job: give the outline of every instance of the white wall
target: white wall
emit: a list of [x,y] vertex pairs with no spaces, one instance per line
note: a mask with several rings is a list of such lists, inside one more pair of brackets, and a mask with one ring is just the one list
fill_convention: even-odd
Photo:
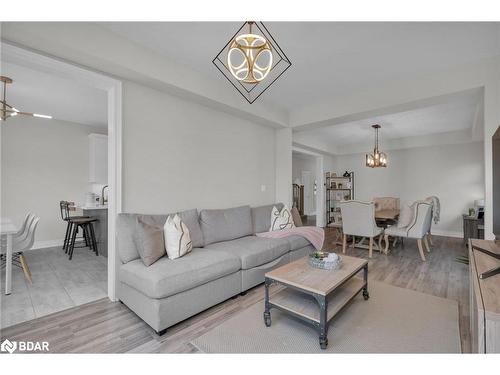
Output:
[[32,212],[41,218],[37,229],[35,247],[54,245],[55,241],[60,240],[64,237],[66,226],[60,219],[59,200],[67,200],[85,202],[85,194],[89,189],[88,177],[89,159],[88,135],[97,130],[88,126],[60,121],[17,116],[1,124],[2,138],[2,210],[1,215],[11,218],[16,224],[21,224],[27,212]]
[[460,237],[462,233],[462,213],[466,213],[469,207],[472,207],[475,199],[484,198],[484,146],[482,142],[474,142],[468,144],[435,146],[392,151],[388,153],[389,159],[389,167],[372,169],[364,166],[364,154],[343,155],[336,157],[339,168],[338,172],[342,172],[346,169],[355,171],[355,199],[368,201],[377,196],[392,196],[401,198],[401,204],[408,203],[433,195],[439,197],[441,202],[441,221],[437,225],[433,224],[432,233]]
[[284,129],[275,129],[275,136],[276,137],[275,144],[275,170],[276,192],[276,202],[281,202],[291,207],[292,205],[292,160],[292,131],[289,127]]
[[294,153],[292,156],[292,179],[294,184],[296,181],[300,181],[301,184],[305,182],[302,179],[302,172],[306,171],[310,173],[310,198],[308,203],[307,201],[307,197],[306,186],[304,192],[304,210],[306,215],[314,215],[316,212],[316,195],[314,195],[314,180],[318,183],[317,172],[317,161],[315,156],[298,155]]
[[297,179],[301,180],[302,177],[301,172],[303,171],[307,171],[311,172],[312,180],[316,179],[316,162],[315,157],[311,156],[310,157],[298,156],[294,153],[292,156],[292,174],[293,184]]
[[[192,208],[222,208],[246,204],[255,205],[269,204],[275,201],[275,130],[165,93],[126,81],[123,86],[123,212],[163,213]],[[260,191],[263,184],[266,191]]]

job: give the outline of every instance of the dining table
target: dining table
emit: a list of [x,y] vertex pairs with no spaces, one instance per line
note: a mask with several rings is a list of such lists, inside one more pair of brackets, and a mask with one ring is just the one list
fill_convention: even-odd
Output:
[[6,261],[5,284],[5,294],[8,295],[11,293],[12,285],[12,267],[13,245],[13,236],[17,233],[18,229],[12,222],[10,218],[2,217],[0,223],[0,233],[2,237],[5,236],[6,238]]
[[400,211],[399,209],[385,209],[383,210],[375,211],[375,219],[378,220],[394,220],[394,221],[398,218]]

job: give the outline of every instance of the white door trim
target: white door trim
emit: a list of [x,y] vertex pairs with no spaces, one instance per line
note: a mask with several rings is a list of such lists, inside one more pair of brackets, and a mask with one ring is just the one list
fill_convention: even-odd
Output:
[[44,53],[15,45],[2,41],[1,46],[2,56],[8,56],[14,61],[29,61],[31,66],[39,67],[41,70],[100,89],[107,91],[108,107],[108,222],[108,298],[113,301],[117,301],[117,271],[119,264],[116,248],[116,220],[118,213],[122,213],[122,82],[116,79]]

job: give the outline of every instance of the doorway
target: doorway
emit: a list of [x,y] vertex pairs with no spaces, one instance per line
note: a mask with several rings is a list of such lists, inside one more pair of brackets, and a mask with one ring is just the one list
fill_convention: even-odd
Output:
[[[15,217],[14,222],[20,229],[27,209],[40,216],[38,230],[44,225],[44,237],[39,235],[31,249],[33,263],[40,263],[33,267],[33,292],[29,295],[37,300],[32,309],[35,314],[53,313],[59,305],[61,310],[71,307],[70,302],[80,304],[97,294],[96,286],[103,291],[99,298],[107,297],[116,301],[116,277],[117,261],[115,245],[115,226],[116,216],[121,210],[121,82],[111,78],[44,55],[2,42],[2,59],[6,59],[12,71],[14,81],[23,87],[34,82],[41,85],[39,92],[53,93],[59,85],[63,87],[65,82],[81,89],[79,93],[101,92],[103,107],[101,127],[79,123],[63,117],[78,113],[70,109],[69,101],[55,101],[58,109],[63,108],[50,120],[32,125],[55,145],[42,150],[42,138],[37,138],[38,148],[31,148],[39,159],[49,156],[49,151],[58,159],[65,161],[68,166],[62,176],[56,175],[55,164],[39,162],[50,170],[50,181],[43,183],[35,178],[30,184],[37,191],[44,191],[43,187],[64,187],[57,195],[56,206],[51,199],[49,209],[44,211],[32,201],[23,211],[22,218],[5,204],[10,199],[6,194],[14,189],[4,189],[7,185],[17,183],[16,179],[2,179],[3,200],[2,215],[9,210],[9,216]],[[100,217],[101,222],[107,224],[100,228],[95,228],[95,236],[102,239],[102,243],[98,244],[99,256],[90,257],[90,249],[76,249],[71,264],[72,270],[59,267],[63,260],[68,261],[68,257],[62,248],[65,226],[61,232],[60,227],[64,224],[59,216],[59,200],[74,200],[79,206],[77,214],[81,214],[81,207],[90,204],[85,192],[93,192],[95,198],[101,198],[104,185],[108,185],[107,192],[107,214],[104,219]],[[105,144],[96,155],[104,154],[96,174],[104,174],[104,178],[96,179],[94,186],[90,186],[90,141],[90,134],[106,138]],[[17,130],[8,134],[2,130],[3,135],[15,135],[19,141],[28,144],[36,135],[28,130],[31,123],[20,122],[21,116],[16,116],[11,122],[11,130]],[[84,279],[97,271],[91,267],[78,269],[79,260],[82,265],[87,260],[96,264],[97,258],[104,266],[102,277],[97,274],[93,281],[103,281],[98,285],[86,285]],[[8,297],[13,296],[17,298],[19,293],[31,293],[23,284],[13,281],[10,296],[2,290],[2,309],[9,304]],[[79,175],[83,191],[67,189],[72,175]],[[11,97],[21,109],[29,105],[24,94]],[[44,296],[43,292],[51,290],[45,284],[57,287],[61,283],[62,293]],[[85,155],[78,167],[68,160],[77,152]],[[71,139],[66,143],[62,133],[52,131],[59,128]],[[51,126],[52,132],[42,133],[42,125]],[[65,283],[66,278],[75,278],[74,283]],[[41,79],[31,79],[35,73],[40,75]],[[43,252],[49,252],[53,257],[44,257]],[[41,194],[37,201],[43,203],[44,198]],[[64,145],[72,149],[63,152]],[[82,111],[78,114],[83,117],[87,111]],[[20,316],[19,310],[12,315]],[[10,163],[16,168],[19,163]],[[23,187],[30,187],[27,182]],[[28,162],[22,165],[30,166]],[[52,220],[53,224],[47,225]]]
[[314,153],[309,151],[294,147],[292,151],[292,181],[295,186],[300,186],[303,191],[303,212],[301,212],[302,220],[304,225],[315,226],[323,226],[322,200],[323,192],[323,157],[319,154]]

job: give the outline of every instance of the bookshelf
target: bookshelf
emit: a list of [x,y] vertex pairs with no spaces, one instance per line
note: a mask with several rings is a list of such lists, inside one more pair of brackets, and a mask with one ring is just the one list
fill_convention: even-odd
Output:
[[350,200],[354,199],[354,172],[350,172],[345,176],[337,176],[335,172],[326,172],[325,177],[326,205],[326,222],[327,226],[336,227],[341,227],[342,221],[340,209],[340,202],[343,200]]

